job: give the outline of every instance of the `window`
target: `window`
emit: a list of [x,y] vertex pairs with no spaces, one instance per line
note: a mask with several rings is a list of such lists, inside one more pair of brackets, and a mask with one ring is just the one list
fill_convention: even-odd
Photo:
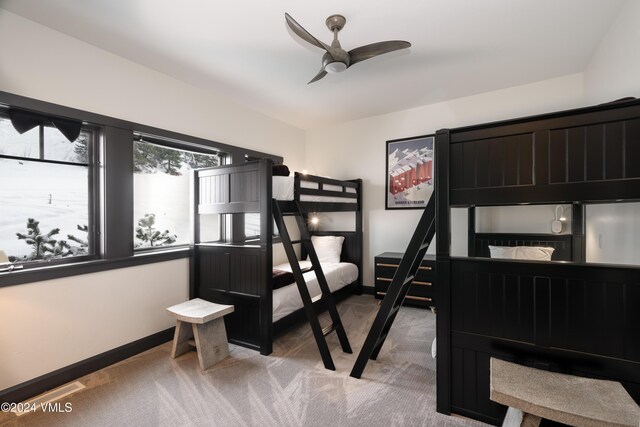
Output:
[[219,154],[197,152],[165,146],[158,143],[140,140],[134,142],[134,242],[136,250],[187,244],[190,242],[190,170],[218,166],[221,162]]
[[[0,114],[0,229],[0,249],[7,254],[11,262],[22,263],[34,263],[95,254],[95,225],[93,204],[94,160],[96,130],[75,122],[77,138],[70,141],[55,125],[57,119],[34,115],[29,117],[28,124],[16,125],[23,133],[18,132],[8,115]],[[58,125],[66,135],[71,135],[60,121]]]

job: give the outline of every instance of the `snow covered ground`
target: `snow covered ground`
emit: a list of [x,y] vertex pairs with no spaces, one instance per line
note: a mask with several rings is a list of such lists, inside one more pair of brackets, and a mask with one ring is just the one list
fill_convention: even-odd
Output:
[[[58,240],[68,240],[68,233],[86,240],[86,233],[77,230],[78,225],[88,225],[88,168],[83,166],[56,165],[32,162],[26,160],[0,159],[0,248],[10,256],[20,257],[30,255],[33,249],[24,241],[17,238],[16,233],[27,233],[26,223],[29,217],[40,222],[40,230],[44,235],[55,228],[60,228],[60,233],[53,237]],[[184,244],[190,242],[190,166],[183,162],[178,176],[168,175],[159,169],[152,173],[134,173],[134,216],[130,232],[135,236],[136,222],[147,214],[155,214],[156,221],[155,228],[160,231],[167,230],[178,237],[175,244]],[[37,128],[20,135],[15,130],[8,119],[0,119],[0,154],[35,158],[39,156]],[[70,143],[56,128],[45,127],[45,157],[50,160],[79,161],[78,154],[74,151],[79,142]],[[202,224],[204,240],[214,240],[218,238],[217,216],[212,215],[204,218]]]
[[[55,228],[60,228],[60,232],[55,238],[67,240],[67,234],[72,234],[84,238],[85,234],[77,230],[77,225],[84,225],[88,223],[88,198],[87,167],[65,166],[4,159],[0,159],[0,232],[0,248],[11,256],[21,256],[30,255],[32,248],[16,236],[16,232],[27,233],[26,224],[29,217],[39,220],[41,233],[46,233]],[[190,216],[189,211],[189,176],[186,171],[182,176],[173,176],[160,173],[134,175],[134,223],[130,229],[133,234],[138,220],[148,213],[156,213],[156,228],[162,231],[166,229],[179,237],[175,244],[189,243]]]
[[[167,230],[172,234],[178,235],[175,244],[187,244],[190,240],[190,192],[189,173],[186,169],[181,176],[174,176],[162,173],[138,173],[134,174],[134,224],[132,224],[132,234],[137,226],[137,221],[147,214],[155,214],[156,221],[155,228],[161,231]],[[136,240],[136,244],[141,243]]]
[[0,159],[0,249],[5,251],[9,256],[23,256],[32,253],[32,248],[16,236],[17,232],[26,233],[27,218],[33,218],[40,222],[41,233],[47,233],[54,228],[60,228],[60,233],[54,238],[67,240],[67,234],[72,234],[85,239],[85,233],[77,231],[77,225],[85,225],[88,221],[88,184],[86,167],[57,165],[4,159]]

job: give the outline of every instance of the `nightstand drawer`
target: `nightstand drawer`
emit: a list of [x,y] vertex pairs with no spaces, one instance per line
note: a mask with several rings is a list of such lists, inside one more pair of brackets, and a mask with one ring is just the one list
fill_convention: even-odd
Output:
[[[410,288],[403,303],[408,304],[429,307],[435,306],[435,282],[436,278],[435,269],[435,258],[432,256],[423,259],[419,268],[416,273]],[[375,257],[374,265],[375,269],[374,273],[375,295],[376,299],[382,299],[386,293],[400,264],[403,254],[399,253],[392,253],[388,252]]]
[[[422,297],[435,298],[435,289],[431,286],[416,285],[414,282],[410,287],[407,295],[417,296]],[[390,283],[386,282],[382,282],[380,283],[376,283],[376,291],[387,292],[389,288]]]
[[[434,299],[430,297],[423,297],[411,295],[406,295],[405,298],[404,303],[406,303],[423,306],[427,307],[435,305]],[[376,298],[383,299],[387,292],[381,291],[376,291]]]

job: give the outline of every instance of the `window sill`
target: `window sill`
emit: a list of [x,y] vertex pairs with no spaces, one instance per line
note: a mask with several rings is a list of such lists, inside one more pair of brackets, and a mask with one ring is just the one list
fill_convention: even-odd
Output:
[[0,273],[0,288],[10,286],[74,276],[93,273],[110,270],[186,258],[191,255],[191,251],[189,247],[181,247],[172,249],[155,251],[143,253],[138,253],[131,257],[115,259],[102,259],[87,261],[72,262],[67,264],[53,266],[33,267],[26,269],[18,269],[8,272],[4,272]]

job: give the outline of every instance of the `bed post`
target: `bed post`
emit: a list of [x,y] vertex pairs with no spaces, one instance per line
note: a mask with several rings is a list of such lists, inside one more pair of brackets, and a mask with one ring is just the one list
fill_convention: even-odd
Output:
[[191,221],[190,226],[191,230],[190,247],[191,256],[189,258],[189,300],[197,297],[196,275],[198,258],[196,255],[197,247],[197,243],[199,243],[200,231],[200,216],[198,212],[199,194],[199,178],[197,170],[190,170],[190,215]]
[[262,287],[260,298],[260,349],[261,354],[269,354],[272,352],[273,330],[273,288],[271,283],[273,266],[273,221],[272,202],[271,198],[272,192],[272,168],[273,162],[269,159],[264,159],[260,161],[260,168],[259,172],[261,185],[260,190],[260,248],[262,255],[261,269],[263,276],[267,278],[266,286]]
[[449,192],[449,130],[436,131],[435,142],[435,168],[436,224],[436,275],[437,279],[436,296],[438,303],[436,324],[437,346],[437,412],[449,415],[451,411],[450,389],[451,385],[450,364],[450,350],[451,346],[450,333],[450,219]]
[[467,257],[475,257],[476,255],[475,243],[476,233],[476,210],[475,206],[468,207],[468,252]]
[[571,259],[575,262],[586,262],[586,249],[585,228],[585,224],[584,220],[585,216],[585,205],[581,203],[577,202],[572,205],[572,244],[571,246],[572,250]]
[[358,262],[357,264],[359,271],[357,286],[357,292],[359,295],[363,294],[364,289],[363,284],[363,260],[364,256],[363,251],[364,246],[363,241],[363,194],[363,182],[361,178],[353,180],[358,186],[357,210],[355,212],[356,217],[355,220],[355,229],[357,237],[357,245],[358,249],[357,258]]

